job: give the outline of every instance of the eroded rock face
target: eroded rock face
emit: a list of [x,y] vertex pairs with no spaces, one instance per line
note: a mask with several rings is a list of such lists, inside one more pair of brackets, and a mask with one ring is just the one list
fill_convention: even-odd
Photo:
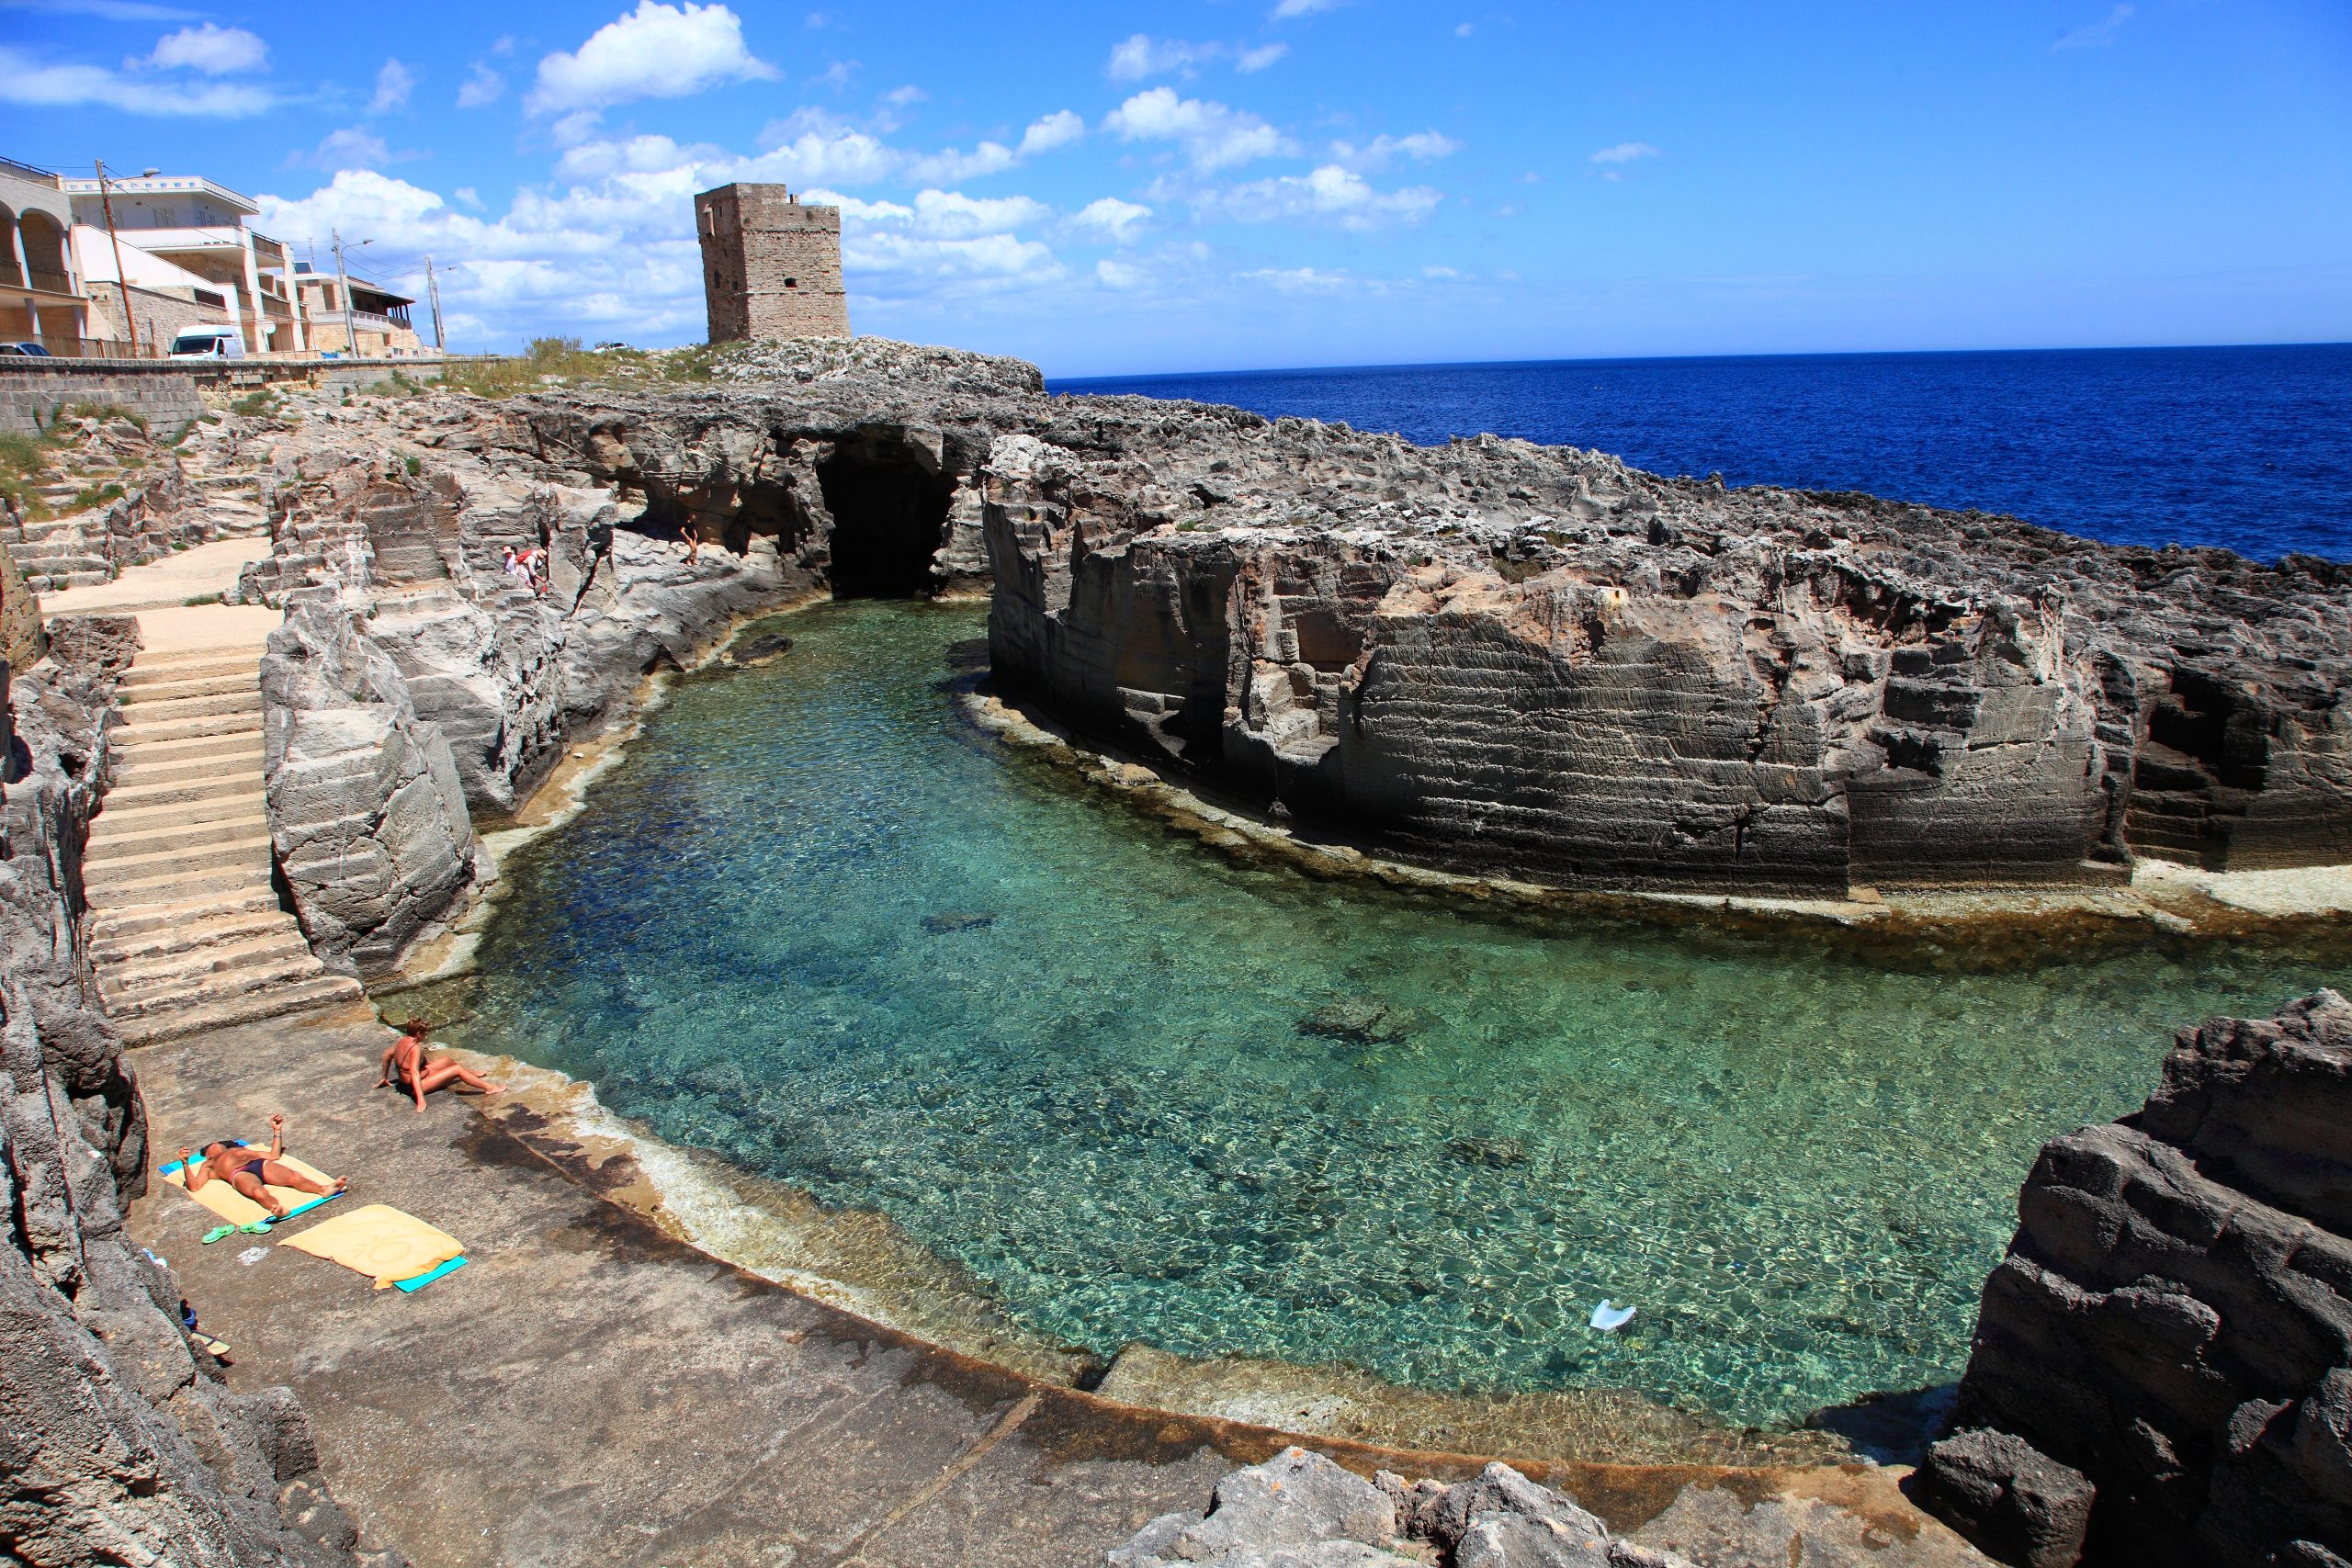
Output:
[[2020,1225],[2005,1260],[1988,1280],[1953,1437],[1937,1447],[1921,1474],[1922,1497],[2007,1562],[2056,1568],[2076,1562],[2237,1568],[2340,1564],[2352,1548],[2352,1004],[2322,990],[2263,1021],[2221,1019],[2179,1033],[2154,1096],[2133,1116],[2053,1140],[2043,1148],[2019,1199]]
[[1998,518],[1834,495],[1661,479],[1597,454],[1486,438],[1430,449],[1337,426],[1146,399],[1055,399],[910,360],[885,375],[831,362],[715,392],[518,399],[495,441],[534,449],[715,538],[775,537],[785,562],[839,591],[899,592],[978,580],[970,535],[984,543],[997,680],[1063,720],[1211,781],[1427,861],[1582,886],[1821,892],[1862,886],[2024,885],[2117,879],[2136,852],[2242,869],[2352,859],[2352,570],[2301,557],[2265,569],[2225,553],[2109,548]]
[[44,664],[8,690],[16,762],[0,785],[0,1209],[11,1218],[0,1254],[0,1556],[45,1568],[165,1562],[205,1568],[269,1562],[323,1568],[397,1564],[392,1553],[355,1554],[356,1531],[322,1485],[304,1413],[282,1387],[243,1396],[226,1390],[216,1364],[194,1354],[175,1316],[180,1292],[171,1274],[127,1239],[122,1206],[143,1188],[148,1153],[144,1111],[117,1035],[100,1012],[78,935],[81,844],[108,768],[102,719],[110,693],[102,674]]
[[392,657],[365,636],[338,588],[315,590],[289,607],[286,623],[271,635],[260,672],[265,702],[264,770],[274,852],[312,949],[324,962],[350,972],[383,967],[457,897],[474,874],[474,835],[456,763],[442,730],[420,718],[407,682]]

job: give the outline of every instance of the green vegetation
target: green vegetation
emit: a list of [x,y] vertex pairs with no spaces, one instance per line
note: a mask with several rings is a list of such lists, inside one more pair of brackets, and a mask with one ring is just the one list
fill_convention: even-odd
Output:
[[625,387],[705,382],[711,380],[714,367],[742,345],[701,345],[662,351],[618,348],[598,351],[585,349],[578,338],[535,339],[522,356],[448,360],[439,384],[489,398],[508,397],[552,384]]
[[183,601],[185,607],[195,607],[220,604],[223,597],[222,592],[216,592],[190,597]]
[[249,418],[268,417],[276,412],[278,400],[272,389],[263,388],[232,402],[230,406],[232,412]]
[[[408,377],[403,371],[395,369],[387,379],[375,382],[362,389],[362,396],[368,398],[401,398],[420,395],[425,390],[424,385]],[[346,388],[345,401],[349,401],[349,393]]]
[[422,459],[418,456],[411,455],[404,458],[405,470],[410,477],[416,477],[422,472],[423,465]]
[[[198,421],[192,419],[183,423],[177,431],[164,441],[164,445],[175,447],[184,444],[196,428]],[[219,423],[216,419],[210,423]]]
[[146,418],[119,405],[85,400],[65,403],[59,412],[62,417],[90,419],[104,422],[119,419],[132,424],[144,433],[149,427]]
[[120,499],[127,493],[121,484],[110,481],[101,486],[85,486],[74,498],[70,507],[74,511],[85,511]]
[[0,432],[0,493],[5,493],[15,502],[21,514],[32,519],[44,512],[31,488],[40,479],[45,456],[60,443],[46,435],[37,436],[17,432]]

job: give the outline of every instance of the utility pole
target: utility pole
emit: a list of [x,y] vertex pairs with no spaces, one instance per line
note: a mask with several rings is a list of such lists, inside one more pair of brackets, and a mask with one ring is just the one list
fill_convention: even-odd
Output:
[[333,253],[336,260],[338,283],[341,293],[346,340],[345,352],[352,358],[357,358],[356,333],[353,319],[350,288],[344,260],[344,249],[337,229],[331,228]]
[[428,252],[424,257],[427,275],[428,293],[434,327],[436,351],[446,353],[441,310],[432,257]]
[[138,356],[138,340],[127,274],[123,266],[121,250],[111,214],[110,198],[103,160],[97,160],[95,164],[101,191],[102,209],[113,252],[118,276],[117,280],[122,301],[132,358]]

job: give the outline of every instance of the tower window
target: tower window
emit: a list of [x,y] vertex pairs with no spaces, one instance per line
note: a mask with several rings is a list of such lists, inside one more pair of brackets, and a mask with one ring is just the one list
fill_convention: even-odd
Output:
[[786,277],[784,281],[784,287],[788,289],[797,288],[797,278],[791,277]]

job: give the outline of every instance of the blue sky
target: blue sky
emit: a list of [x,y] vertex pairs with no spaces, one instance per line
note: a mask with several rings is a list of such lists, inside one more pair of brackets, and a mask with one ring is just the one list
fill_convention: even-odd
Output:
[[0,0],[0,152],[46,166],[200,173],[264,200],[263,230],[299,242],[340,227],[378,276],[410,283],[425,251],[441,265],[454,348],[507,348],[541,333],[666,345],[703,335],[690,194],[733,178],[776,180],[842,205],[856,329],[1023,355],[1057,376],[1304,365],[1690,354],[2352,339],[2352,6],[2342,0],[2045,0],[2011,4],[1409,4],[1400,0],[1182,0],[1136,5],[586,4],[220,7],[130,0]]

